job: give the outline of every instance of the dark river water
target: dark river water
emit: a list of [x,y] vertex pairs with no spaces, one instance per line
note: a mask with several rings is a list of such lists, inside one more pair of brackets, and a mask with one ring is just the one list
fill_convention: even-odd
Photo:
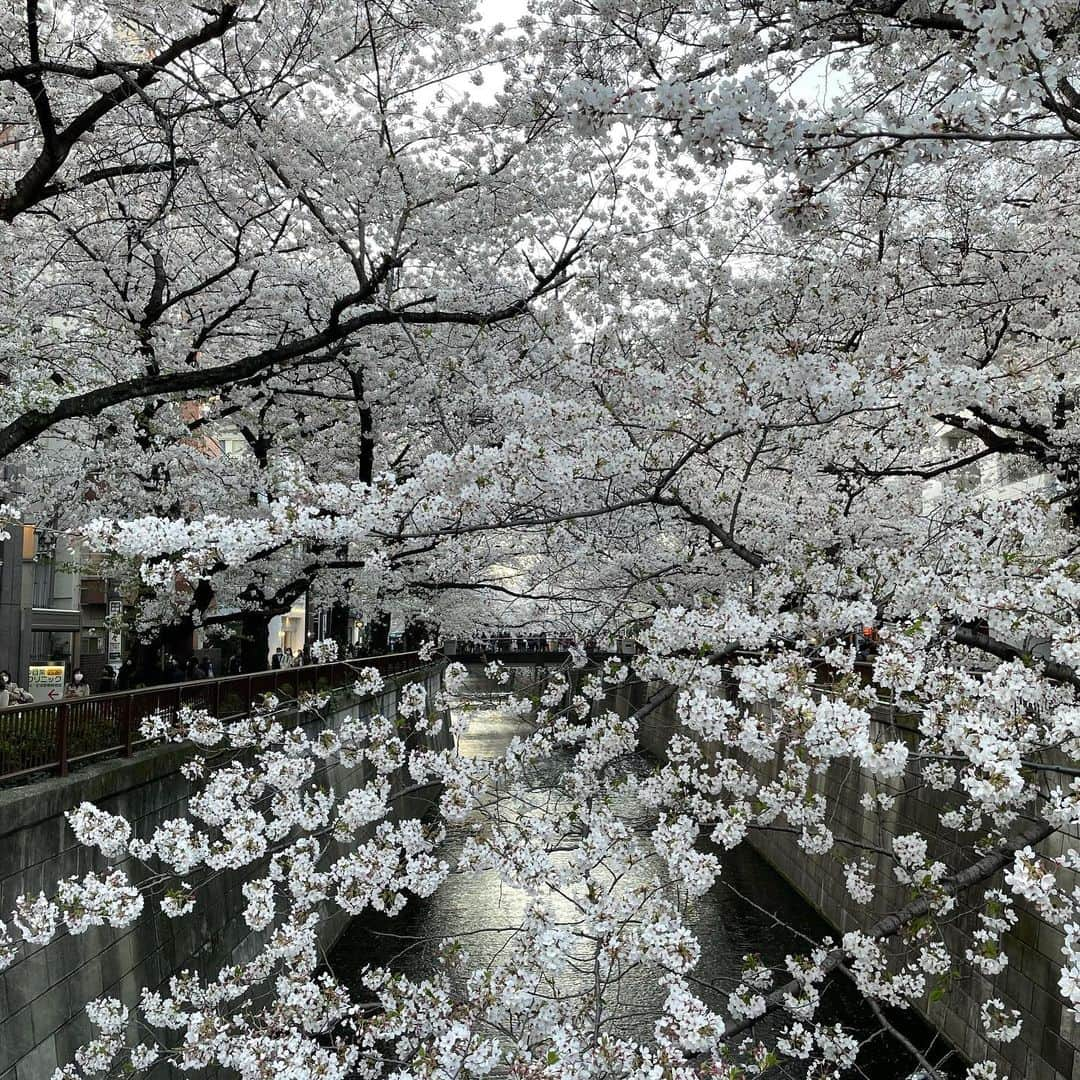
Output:
[[[739,978],[745,954],[757,954],[764,963],[783,972],[785,955],[808,951],[807,937],[819,942],[831,930],[780,876],[745,844],[722,855],[723,871],[717,885],[704,896],[691,900],[683,918],[701,942],[701,959],[692,976],[701,983],[728,989],[718,994],[695,984],[692,988],[718,1013],[727,1016],[726,993]],[[354,919],[328,957],[336,975],[360,997],[366,996],[359,979],[365,966],[385,966],[417,979],[431,973],[437,952],[448,936],[462,935],[475,966],[496,953],[507,937],[486,927],[515,925],[523,909],[521,895],[504,888],[494,873],[452,874],[431,898],[411,899],[405,910],[393,920],[374,914]],[[880,1080],[904,1080],[921,1075],[917,1061],[891,1036],[882,1032],[871,1011],[846,980],[831,982],[822,997],[821,1018],[830,1023],[839,1022],[864,1043],[857,1066],[846,1075]],[[487,692],[469,710],[470,724],[459,743],[463,755],[484,759],[501,757],[511,739],[529,728],[505,708],[502,693],[492,692],[491,684],[477,676],[474,690]],[[630,1017],[634,1033],[652,1029],[651,1020],[660,1013],[667,991],[657,983],[657,970],[640,964],[618,985],[618,1013]],[[889,1011],[889,1019],[935,1064],[948,1055],[949,1045],[912,1014]],[[651,823],[650,810],[624,795],[617,804],[621,816],[645,833]],[[793,1080],[806,1076],[805,1064],[785,1062],[764,1074],[775,1080]],[[452,867],[465,833],[451,830],[440,854]],[[943,1077],[961,1077],[964,1071],[955,1053],[939,1067]],[[631,767],[643,775],[655,766],[644,756]]]

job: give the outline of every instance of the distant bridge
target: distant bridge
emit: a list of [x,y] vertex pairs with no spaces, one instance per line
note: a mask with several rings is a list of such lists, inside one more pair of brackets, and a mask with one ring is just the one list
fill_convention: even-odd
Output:
[[[571,653],[567,650],[537,650],[499,649],[495,648],[474,652],[444,651],[448,659],[468,665],[481,664],[497,661],[507,664],[557,665],[572,662]],[[590,663],[602,663],[609,659],[628,659],[634,654],[605,651],[591,650],[587,653]]]

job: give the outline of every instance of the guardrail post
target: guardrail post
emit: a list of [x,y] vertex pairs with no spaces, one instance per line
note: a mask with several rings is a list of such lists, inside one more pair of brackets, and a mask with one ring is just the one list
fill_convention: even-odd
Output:
[[68,725],[70,706],[66,703],[62,703],[57,713],[56,728],[57,767],[58,775],[62,777],[68,775]]
[[134,695],[129,694],[126,699],[124,710],[124,757],[130,757],[133,755],[133,731]]

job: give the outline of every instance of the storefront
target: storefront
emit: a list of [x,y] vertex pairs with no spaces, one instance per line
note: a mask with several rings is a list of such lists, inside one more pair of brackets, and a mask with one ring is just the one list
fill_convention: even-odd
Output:
[[287,614],[276,616],[269,622],[268,651],[271,655],[277,648],[290,649],[295,653],[305,647],[306,602],[304,598],[299,598]]

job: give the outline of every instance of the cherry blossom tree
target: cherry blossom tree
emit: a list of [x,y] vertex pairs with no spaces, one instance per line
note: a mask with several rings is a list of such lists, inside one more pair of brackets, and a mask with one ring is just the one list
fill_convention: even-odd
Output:
[[[149,901],[180,918],[198,898],[190,875],[250,869],[248,924],[269,933],[266,951],[247,968],[144,996],[141,1019],[170,1035],[161,1046],[121,1049],[129,1015],[115,1002],[93,1006],[101,1036],[68,1073],[149,1066],[158,1053],[257,1075],[741,1076],[791,1059],[839,1076],[858,1058],[853,1036],[818,1017],[823,988],[846,976],[876,1008],[925,1006],[966,980],[979,993],[986,1046],[1015,1040],[1023,1020],[994,982],[1008,966],[1008,931],[1026,908],[1062,931],[1061,998],[1080,1006],[1076,864],[1078,716],[1075,159],[1077,28],[1072,4],[1001,3],[537,4],[515,35],[468,33],[463,8],[365,8],[355,25],[337,7],[237,9],[224,70],[207,54],[177,79],[133,61],[117,78],[149,81],[107,115],[154,119],[158,80],[182,101],[175,154],[42,196],[9,217],[54,239],[16,246],[8,302],[32,360],[9,386],[9,449],[76,416],[131,454],[130,470],[96,482],[135,490],[86,532],[160,594],[150,620],[213,619],[211,597],[244,597],[264,613],[316,579],[377,602],[388,594],[460,634],[490,622],[636,636],[642,653],[570,695],[561,674],[541,693],[531,733],[491,764],[408,744],[378,719],[309,740],[284,730],[271,705],[235,726],[192,714],[154,732],[223,751],[190,771],[201,786],[192,813],[143,838],[89,806],[71,815],[77,835],[115,863],[132,856],[154,868],[141,892],[117,869],[20,902],[13,932],[31,942],[96,922],[126,923]],[[686,900],[713,886],[731,847],[782,838],[800,859],[828,861],[868,920],[770,971],[750,963],[719,1009],[693,980],[698,945],[682,919]],[[492,872],[527,899],[503,961],[471,969],[455,948],[422,983],[372,971],[361,1003],[317,966],[319,905],[396,910],[452,873]],[[661,970],[669,1000],[648,1039],[619,1032],[601,989],[646,962]],[[620,768],[639,745],[638,724],[667,701],[679,722],[655,776],[634,781]],[[414,783],[443,785],[429,824],[386,821],[389,773],[405,765]],[[314,762],[334,755],[371,762],[374,781],[336,804],[313,784]],[[426,102],[425,92],[497,62],[507,82],[491,101]],[[15,73],[27,116],[53,78],[109,94],[30,57]],[[648,838],[636,836],[607,796],[618,779],[657,813]],[[649,702],[628,721],[599,704],[624,679],[651,683]],[[215,459],[192,443],[227,418],[251,456]],[[93,320],[52,322],[65,292],[108,296]],[[472,843],[454,867],[439,861],[444,823],[466,823]],[[77,386],[42,361],[76,349],[97,358]],[[559,989],[584,964],[596,973],[589,991]],[[433,722],[416,690],[404,697],[421,731]],[[328,836],[357,842],[347,854],[323,859]],[[195,416],[175,403],[221,389]],[[1000,1075],[990,1059],[971,1068],[978,1080]],[[464,964],[466,996],[449,971]]]
[[[246,567],[238,572],[228,543],[178,569],[118,563],[132,579],[143,631],[184,639],[197,625],[249,621],[257,629],[313,585],[332,602],[379,593],[378,579],[414,553],[392,542],[350,552],[351,533],[332,507],[292,507],[312,480],[371,488],[424,474],[425,456],[457,452],[487,412],[483,372],[511,361],[507,385],[546,348],[544,323],[579,261],[613,224],[622,147],[571,134],[554,99],[559,75],[502,30],[478,28],[472,4],[281,4],[204,8],[113,4],[27,11],[5,25],[3,81],[12,113],[0,164],[5,176],[5,371],[0,456],[20,473],[21,504],[69,529],[101,516],[146,522],[149,536],[216,515],[259,522],[238,527],[266,531],[266,506],[278,507],[280,534],[244,548]],[[240,456],[217,453],[226,436],[245,448]],[[323,517],[321,534],[295,521]]]

